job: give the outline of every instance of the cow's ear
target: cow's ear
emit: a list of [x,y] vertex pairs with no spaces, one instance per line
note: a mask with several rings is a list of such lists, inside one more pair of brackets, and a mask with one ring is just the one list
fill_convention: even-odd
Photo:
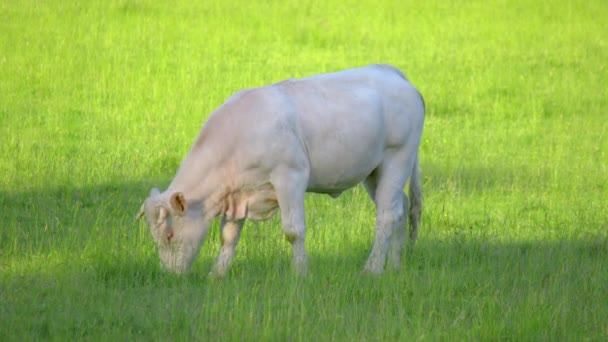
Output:
[[187,209],[187,204],[184,195],[180,192],[176,192],[171,196],[170,201],[171,208],[178,214],[184,214]]

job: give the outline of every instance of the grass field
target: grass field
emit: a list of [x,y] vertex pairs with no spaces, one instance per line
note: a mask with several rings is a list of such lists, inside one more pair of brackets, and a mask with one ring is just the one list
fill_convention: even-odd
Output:
[[[0,0],[0,222],[0,341],[47,340],[193,340],[302,341],[481,340],[600,341],[608,338],[608,1],[322,1],[240,1],[162,2],[138,0],[84,1]],[[208,114],[236,90],[301,76],[380,62],[400,67],[426,98],[427,116],[421,152],[425,205],[418,246],[400,272],[372,278],[359,274],[373,243],[374,210],[362,187],[349,191],[337,200],[317,195],[307,197],[308,249],[312,272],[306,279],[292,276],[289,244],[283,240],[278,216],[265,223],[247,223],[230,275],[219,282],[205,278],[220,246],[216,224],[189,276],[178,277],[163,273],[145,223],[132,220],[152,186],[166,188]]]

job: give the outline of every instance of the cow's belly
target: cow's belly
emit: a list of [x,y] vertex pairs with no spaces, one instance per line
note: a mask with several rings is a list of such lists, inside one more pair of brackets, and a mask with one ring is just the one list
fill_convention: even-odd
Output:
[[326,87],[316,86],[315,91],[292,94],[291,100],[299,110],[296,114],[300,129],[301,139],[304,143],[309,164],[310,173],[307,191],[335,194],[354,186],[363,180],[381,163],[385,149],[391,143],[388,139],[388,128],[383,103],[383,95],[376,89],[363,83],[358,85],[349,84],[342,87]]
[[372,173],[382,161],[385,147],[384,140],[384,133],[382,129],[375,129],[364,132],[355,132],[361,134],[353,134],[342,136],[335,136],[322,143],[313,144],[308,150],[310,166],[308,189],[309,192],[327,193],[331,195],[337,195],[342,191],[350,188],[356,185]]
[[340,192],[355,186],[371,174],[374,169],[379,165],[382,158],[380,154],[375,155],[355,160],[351,158],[346,161],[337,156],[332,160],[325,158],[319,158],[311,161],[310,173],[307,191],[312,192],[334,194],[339,194]]

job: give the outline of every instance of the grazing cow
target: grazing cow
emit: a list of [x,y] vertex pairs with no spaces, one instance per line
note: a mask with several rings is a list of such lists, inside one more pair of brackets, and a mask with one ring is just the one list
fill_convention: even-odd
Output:
[[[165,269],[177,273],[184,273],[189,269],[215,218],[221,216],[221,249],[210,275],[221,277],[227,272],[245,220],[267,220],[280,210],[284,236],[292,244],[294,268],[297,273],[305,274],[309,268],[305,249],[305,217],[304,198],[306,192],[325,193],[335,198],[344,191],[362,182],[376,207],[376,227],[374,244],[363,271],[374,274],[383,272],[387,254],[393,267],[399,268],[405,236],[405,228],[409,208],[410,237],[412,246],[416,239],[422,204],[421,182],[418,169],[418,153],[424,121],[425,109],[421,95],[399,70],[389,65],[373,65],[339,72],[323,74],[238,92],[232,96],[210,116],[166,192],[152,189],[136,217],[145,216]],[[408,179],[411,204],[403,191]]]

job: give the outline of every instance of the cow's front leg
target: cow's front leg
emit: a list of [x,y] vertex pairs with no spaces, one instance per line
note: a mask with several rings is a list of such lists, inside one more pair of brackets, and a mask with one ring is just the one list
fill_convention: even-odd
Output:
[[290,242],[292,246],[294,271],[298,274],[305,275],[308,271],[308,260],[305,249],[305,241],[306,229],[305,220],[304,197],[306,189],[307,180],[307,176],[304,172],[290,171],[278,175],[273,181],[273,185],[275,189],[280,209],[283,229],[286,240]]
[[231,261],[235,253],[236,248],[245,219],[235,221],[222,219],[221,226],[221,248],[217,259],[210,273],[210,276],[218,278],[223,277],[229,269]]
[[298,222],[287,222],[283,221],[283,227],[286,240],[290,242],[292,246],[293,260],[294,269],[297,274],[304,275],[308,274],[308,260],[305,249],[305,226],[302,219],[302,223]]

